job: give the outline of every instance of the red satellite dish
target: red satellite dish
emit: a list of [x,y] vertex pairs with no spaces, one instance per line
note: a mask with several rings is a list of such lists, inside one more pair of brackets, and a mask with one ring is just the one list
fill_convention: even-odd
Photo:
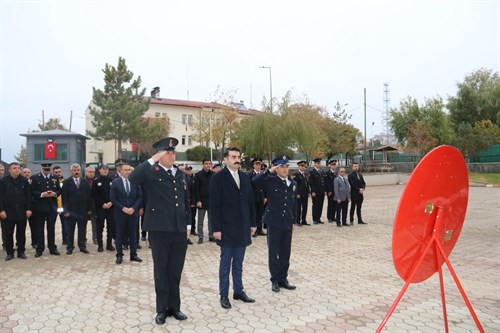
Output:
[[445,262],[480,332],[484,331],[468,299],[448,258],[458,239],[463,225],[468,202],[468,171],[463,157],[459,150],[450,146],[441,146],[432,150],[422,159],[413,172],[401,197],[395,218],[393,233],[392,252],[394,264],[399,275],[406,282],[376,332],[380,333],[383,328],[411,283],[423,282],[437,272],[439,274],[445,331],[449,333],[445,297],[444,281],[441,267]]
[[[441,243],[447,256],[449,256],[457,241],[461,231],[467,209],[469,188],[467,167],[463,157],[459,150],[450,146],[440,146],[433,150],[424,157],[414,170],[401,197],[395,218],[393,233],[392,251],[394,264],[398,273],[403,280],[407,280],[412,269],[433,236],[433,232],[438,212],[441,221],[436,236]],[[445,260],[436,254],[433,246],[427,253],[421,265],[410,282],[415,283],[424,281],[436,273]]]

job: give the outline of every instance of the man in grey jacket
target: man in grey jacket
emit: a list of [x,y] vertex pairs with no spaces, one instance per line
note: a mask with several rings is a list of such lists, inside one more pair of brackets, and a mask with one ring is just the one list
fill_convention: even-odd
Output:
[[336,208],[336,219],[337,227],[345,226],[349,227],[350,226],[347,222],[347,214],[348,206],[350,199],[350,186],[348,181],[345,175],[345,168],[341,167],[339,172],[339,176],[334,179],[334,199],[337,203]]

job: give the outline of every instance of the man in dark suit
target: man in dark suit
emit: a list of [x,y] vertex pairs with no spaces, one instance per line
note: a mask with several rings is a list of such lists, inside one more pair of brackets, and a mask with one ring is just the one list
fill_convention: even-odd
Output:
[[[253,189],[255,209],[256,220],[257,232],[252,236],[256,237],[258,235],[267,235],[263,231],[262,219],[264,212],[264,201],[265,199],[264,192],[261,188],[257,188],[252,182]],[[254,158],[251,162],[253,169],[249,174],[251,179],[260,174],[264,172],[261,171],[262,159],[260,158]]]
[[268,264],[271,276],[272,292],[279,292],[281,287],[292,291],[297,288],[290,284],[287,279],[290,262],[292,235],[293,227],[296,222],[296,208],[297,182],[288,178],[288,156],[275,158],[272,162],[272,167],[263,174],[261,174],[253,179],[253,183],[259,188],[264,189],[268,196],[268,202],[266,210],[264,214],[263,220],[267,227],[268,237]]
[[156,296],[156,309],[157,313],[155,321],[159,325],[164,324],[167,316],[172,316],[178,320],[184,320],[188,318],[180,309],[180,291],[179,286],[187,249],[187,239],[190,234],[191,223],[190,214],[190,204],[187,191],[187,186],[184,173],[174,166],[175,160],[175,148],[178,143],[177,138],[167,137],[156,142],[152,147],[160,150],[148,160],[138,165],[130,175],[129,180],[133,183],[143,186],[147,195],[147,199],[145,213],[144,230],[148,231],[154,267],[154,276]]
[[113,205],[110,198],[110,194],[111,184],[113,180],[108,176],[109,172],[109,168],[107,164],[101,164],[98,169],[100,175],[95,179],[94,184],[91,189],[91,194],[95,205],[96,213],[96,220],[98,252],[103,252],[103,236],[104,224],[106,220],[107,239],[106,237],[107,243],[106,250],[110,251],[114,251],[115,249],[112,244],[112,241],[115,236],[115,225],[113,213]]
[[224,161],[227,167],[212,176],[210,183],[210,203],[209,218],[212,223],[213,232],[221,251],[219,273],[219,289],[221,306],[226,309],[231,308],[228,296],[230,271],[232,268],[233,286],[233,299],[249,303],[256,302],[245,293],[242,280],[242,268],[246,247],[251,244],[251,236],[256,232],[255,210],[251,180],[248,175],[240,170],[241,162],[240,149],[236,147],[229,147],[224,154]]
[[121,171],[122,177],[113,180],[110,191],[110,199],[114,208],[113,214],[115,223],[116,257],[116,264],[121,264],[123,261],[123,243],[124,235],[127,234],[130,238],[130,261],[143,262],[137,255],[137,241],[131,241],[137,239],[137,234],[139,218],[138,212],[142,201],[142,192],[139,185],[130,183],[128,178],[133,168],[127,163],[123,163]]
[[81,178],[81,168],[79,164],[71,164],[71,177],[66,178],[62,191],[62,197],[64,213],[67,223],[68,236],[67,243],[67,255],[72,255],[74,248],[74,235],[76,224],[78,227],[78,239],[77,243],[81,253],[88,254],[89,252],[86,246],[86,227],[88,219],[91,214],[92,201],[89,183],[83,178]]
[[18,258],[27,259],[25,252],[25,240],[26,220],[31,217],[31,196],[29,184],[27,179],[21,175],[20,163],[14,162],[9,164],[8,170],[8,174],[1,178],[0,183],[0,217],[4,227],[2,231],[5,235],[5,243],[7,255],[4,260],[8,261],[14,258],[14,240],[13,242],[14,230],[16,229],[17,254]]
[[310,190],[308,175],[305,171],[306,167],[306,161],[301,160],[297,163],[298,167],[298,171],[294,174],[292,178],[296,181],[297,185],[297,202],[296,206],[297,208],[296,219],[296,223],[298,227],[303,225],[307,226],[311,225],[307,223],[306,218],[308,207],[308,202]]
[[60,254],[55,243],[55,225],[57,217],[57,198],[61,193],[61,187],[59,177],[51,173],[51,163],[43,163],[41,172],[33,176],[31,184],[32,188],[33,204],[33,219],[35,227],[36,251],[35,258],[41,257],[45,248],[45,225],[47,230],[47,244],[50,254],[55,255]]
[[[194,191],[194,179],[193,170],[192,166],[186,166],[185,171],[188,191],[189,193],[190,202],[191,216],[191,235],[196,236],[197,236],[196,229],[196,219],[195,219],[197,211],[195,196]],[[189,245],[193,244],[188,238],[188,243]]]
[[325,174],[325,188],[327,195],[327,219],[329,223],[333,223],[336,219],[335,214],[336,216],[336,200],[334,200],[334,181],[337,176],[337,160],[330,160],[328,164],[329,164],[329,170]]
[[[210,179],[215,173],[211,169],[212,165],[212,161],[208,159],[203,159],[202,163],[203,165],[202,170],[201,170],[195,174],[194,183],[194,192],[195,202],[197,209],[198,223],[197,227],[198,231],[198,244],[202,244],[204,239],[204,222],[205,216],[209,208],[209,199],[210,195],[209,188],[209,183]],[[215,241],[209,217],[207,222],[208,228],[208,235],[209,241]]]
[[361,208],[364,198],[364,193],[366,186],[363,176],[359,171],[359,163],[352,163],[352,172],[348,175],[348,179],[351,189],[351,197],[350,220],[350,224],[353,225],[354,219],[354,211],[356,211],[357,218],[358,220],[358,224],[368,224],[362,220],[361,213]]
[[335,178],[334,183],[334,199],[337,203],[336,208],[336,219],[337,227],[346,226],[351,226],[347,224],[347,216],[348,204],[350,200],[351,196],[350,188],[349,183],[346,179],[345,168],[341,167],[340,170],[340,175]]
[[325,185],[324,174],[321,168],[321,158],[317,158],[313,160],[314,164],[314,168],[309,173],[310,188],[312,200],[312,216],[314,224],[322,224],[325,223],[321,221],[321,217],[324,203],[325,191]]

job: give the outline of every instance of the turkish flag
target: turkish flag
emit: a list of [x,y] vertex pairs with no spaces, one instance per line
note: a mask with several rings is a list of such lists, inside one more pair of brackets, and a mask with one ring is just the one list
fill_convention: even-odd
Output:
[[45,145],[45,152],[44,150],[45,159],[56,159],[56,143],[52,141],[53,142],[46,142]]

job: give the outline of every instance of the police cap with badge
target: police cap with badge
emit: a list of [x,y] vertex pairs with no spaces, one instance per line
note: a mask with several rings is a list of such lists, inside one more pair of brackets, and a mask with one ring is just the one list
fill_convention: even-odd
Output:
[[177,146],[179,142],[177,138],[171,137],[167,137],[161,139],[154,143],[152,147],[158,150],[171,151],[175,151],[175,147]]
[[289,158],[286,156],[280,156],[282,157],[278,157],[272,160],[272,162],[271,162],[273,166],[277,166],[282,165],[288,166],[289,164]]

